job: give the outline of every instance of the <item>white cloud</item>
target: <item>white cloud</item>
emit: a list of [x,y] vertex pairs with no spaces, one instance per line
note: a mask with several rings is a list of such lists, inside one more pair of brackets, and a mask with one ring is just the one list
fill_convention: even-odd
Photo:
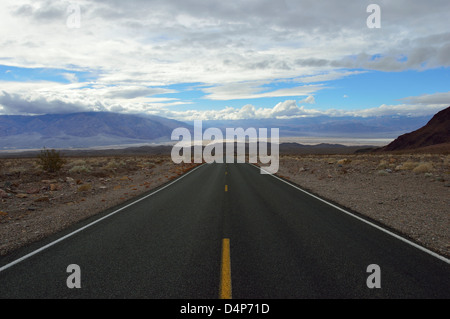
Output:
[[163,88],[156,88],[141,86],[135,86],[115,86],[107,87],[101,90],[99,90],[105,98],[109,98],[116,99],[114,98],[128,99],[132,99],[154,95],[165,94],[170,93],[174,93],[177,91]]
[[76,74],[72,73],[62,73],[61,75],[70,82],[72,83],[77,82],[78,82],[78,78],[77,78]]
[[[128,112],[142,111],[175,117],[236,118],[264,118],[268,116],[300,116],[332,113],[331,111],[307,110],[287,101],[268,109],[247,105],[239,109],[228,108],[218,111],[172,111],[168,107],[192,102],[157,96],[176,92],[165,88],[170,84],[201,83],[204,87],[205,99],[226,101],[234,99],[281,98],[303,98],[299,103],[314,104],[316,93],[325,88],[327,82],[363,73],[367,70],[396,71],[450,66],[450,35],[447,16],[450,11],[450,2],[446,0],[433,0],[427,2],[398,0],[393,3],[383,0],[379,2],[383,11],[382,30],[370,30],[365,27],[367,2],[357,0],[349,0],[344,7],[339,1],[293,0],[229,1],[168,0],[162,1],[77,0],[81,7],[81,29],[69,29],[66,24],[68,1],[28,0],[0,0],[0,64],[14,67],[35,67],[66,70],[62,75],[72,83],[67,85],[44,82],[7,84],[1,83],[4,102],[2,113],[11,112],[31,113],[39,111],[54,112],[103,108]],[[400,102],[402,106],[385,106],[364,111],[368,114],[383,114],[402,112],[408,108],[422,114],[421,110],[411,105],[440,104],[449,96],[442,96],[437,95],[406,98]],[[80,83],[76,72],[88,70],[97,75],[94,83]],[[295,87],[277,89],[270,85],[279,80],[300,84]]]
[[[287,0],[276,3],[268,0],[239,2],[186,0],[146,1],[77,1],[81,7],[81,29],[69,29],[66,25],[68,1],[6,0],[0,3],[0,57],[9,57],[8,64],[14,66],[99,70],[99,81],[116,84],[130,79],[133,74],[141,81],[169,84],[184,82],[200,82],[216,86],[257,80],[268,81],[285,78],[298,78],[302,83],[323,82],[349,75],[341,68],[364,68],[382,70],[420,69],[424,67],[449,66],[449,42],[446,13],[450,11],[450,3],[444,0],[430,3],[414,3],[404,0],[396,1],[395,5],[385,1],[380,4],[384,11],[382,32],[370,32],[365,25],[367,4],[358,0],[352,0],[344,6],[336,1]],[[382,52],[382,58],[372,61],[371,56]],[[405,56],[407,61],[399,60],[399,56]]]
[[175,98],[163,97],[158,97],[159,94],[174,93],[177,91],[163,88],[158,88],[135,86],[111,86],[99,85],[88,83],[79,83],[63,84],[55,82],[39,81],[41,82],[0,82],[0,106],[4,107],[0,110],[2,114],[37,114],[60,113],[69,113],[87,111],[107,111],[137,113],[144,113],[154,109],[167,108],[171,106],[188,104],[192,103],[189,101],[182,101]]
[[441,92],[443,93],[427,94],[426,94],[418,96],[407,97],[400,100],[407,102],[411,104],[429,105],[432,104],[445,105],[449,106],[450,104],[450,92]]
[[308,97],[304,99],[299,101],[300,104],[304,103],[311,104],[315,104],[315,100],[314,96],[311,95],[309,96]]
[[263,87],[261,82],[244,82],[242,83],[235,83],[206,88],[202,90],[207,94],[205,98],[212,100],[224,100],[247,99],[251,99],[275,97],[300,96],[307,96],[324,88],[323,86],[317,85],[311,85],[299,86],[291,88],[286,88],[268,91],[263,91],[268,89]]
[[438,104],[429,105],[425,106],[421,104],[409,104],[387,105],[384,104],[378,107],[361,110],[349,111],[339,111],[329,112],[330,115],[337,116],[339,115],[344,116],[371,117],[376,116],[408,116],[412,117],[425,116],[432,115],[449,106],[448,105]]
[[[227,107],[221,110],[195,111],[195,110],[175,112],[161,109],[160,115],[181,120],[227,120],[250,119],[270,119],[274,118],[281,119],[285,119],[303,117],[327,116],[334,117],[370,117],[393,116],[407,116],[411,117],[428,116],[433,115],[442,110],[449,107],[450,103],[437,103],[433,104],[419,103],[410,104],[404,103],[396,105],[382,105],[372,108],[355,110],[335,109],[322,110],[300,106],[293,100],[287,100],[277,104],[272,108],[259,108],[250,104],[240,108]],[[437,102],[437,101],[444,102],[445,97],[449,93],[438,93],[434,95],[414,97],[406,98],[414,102],[427,100]]]
[[270,108],[257,107],[251,104],[246,104],[240,108],[226,107],[222,109],[198,110],[193,109],[182,111],[172,110],[172,106],[188,105],[193,102],[167,97],[160,97],[156,95],[176,91],[157,88],[148,88],[137,86],[110,86],[98,85],[95,90],[86,83],[79,83],[63,84],[51,82],[31,82],[27,83],[13,82],[0,82],[0,114],[26,114],[69,113],[87,111],[108,111],[128,113],[146,113],[181,120],[227,120],[250,119],[284,119],[302,117],[326,116],[337,117],[347,116],[360,117],[385,116],[426,116],[434,114],[449,106],[450,91],[401,99],[406,103],[395,105],[382,105],[378,107],[357,110],[304,108],[298,104],[306,103],[313,105],[315,101],[314,96],[310,95],[297,103],[295,100],[287,100],[278,103]]
[[[43,95],[33,94],[22,95],[13,93],[12,94],[2,91],[0,94],[0,104],[3,108],[3,112],[7,114],[41,114],[50,113],[57,108],[62,113],[82,112],[92,110],[94,105],[86,105],[84,100],[72,100],[52,97]],[[97,106],[96,110],[103,110],[103,108]]]
[[332,72],[310,76],[302,77],[297,79],[297,81],[305,83],[322,82],[326,82],[339,79],[350,76],[355,75],[366,73],[365,71],[348,71],[344,72]]

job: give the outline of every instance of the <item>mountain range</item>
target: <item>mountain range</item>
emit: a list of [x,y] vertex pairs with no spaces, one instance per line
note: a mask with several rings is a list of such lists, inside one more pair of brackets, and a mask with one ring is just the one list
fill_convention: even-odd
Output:
[[235,120],[221,120],[205,121],[203,127],[216,127],[224,130],[228,127],[241,127],[246,128],[250,127],[261,128],[280,128],[280,136],[287,137],[340,137],[363,138],[395,138],[401,134],[412,131],[424,125],[430,120],[431,116],[412,117],[402,116],[357,117],[348,116],[344,117],[316,116],[318,117],[307,117],[287,119],[267,119]]
[[[185,127],[192,131],[192,124],[156,116],[122,114],[107,112],[86,112],[84,113],[37,115],[36,116],[4,115],[0,116],[0,150],[36,149],[49,148],[87,148],[146,144],[170,142],[173,129],[180,127]],[[238,120],[216,121],[203,121],[203,128],[216,127],[225,132],[225,128],[234,128],[241,127],[245,129],[250,127],[261,128],[280,128],[280,137],[329,137],[374,138],[394,138],[404,133],[413,131],[427,123],[431,117],[370,117],[366,118],[344,117],[321,117],[286,119]]]
[[6,150],[11,149],[62,148],[82,148],[129,144],[153,143],[170,140],[171,133],[175,128],[188,125],[185,123],[156,116],[142,116],[103,112],[87,112],[85,113],[61,114],[54,114],[34,116],[0,116],[0,149]]

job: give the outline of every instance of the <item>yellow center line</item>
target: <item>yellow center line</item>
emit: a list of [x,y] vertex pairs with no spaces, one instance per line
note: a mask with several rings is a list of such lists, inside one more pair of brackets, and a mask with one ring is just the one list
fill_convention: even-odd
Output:
[[222,253],[221,276],[220,290],[219,295],[220,299],[232,299],[231,273],[230,247],[230,239],[227,238],[223,239]]

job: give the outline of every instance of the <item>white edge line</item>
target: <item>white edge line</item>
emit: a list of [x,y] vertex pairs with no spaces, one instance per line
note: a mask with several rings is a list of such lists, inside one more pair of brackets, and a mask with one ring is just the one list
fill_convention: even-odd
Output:
[[186,173],[170,183],[155,191],[127,205],[118,209],[111,213],[105,216],[98,219],[93,222],[78,229],[50,243],[22,257],[0,268],[0,272],[1,272],[29,258],[39,253],[72,236],[100,222],[105,219],[110,217],[123,210],[159,192],[175,183],[183,178],[187,176],[199,168],[204,165],[200,165]]
[[301,191],[306,194],[327,204],[365,223],[370,225],[375,228],[384,232],[408,244],[443,261],[448,264],[450,264],[450,259],[449,259],[434,252],[409,240],[392,232],[373,223],[369,221],[343,209],[319,197],[304,190],[297,186],[290,183],[275,175],[270,173],[262,168],[251,163],[249,164],[265,172],[275,178]]

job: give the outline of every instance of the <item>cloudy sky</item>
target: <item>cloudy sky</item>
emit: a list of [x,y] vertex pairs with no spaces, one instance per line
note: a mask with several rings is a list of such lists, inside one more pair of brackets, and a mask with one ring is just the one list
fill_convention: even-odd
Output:
[[[230,0],[226,1],[204,0],[127,0],[89,1],[1,0],[0,5],[0,114],[35,114],[89,111],[110,111],[126,113],[147,113],[181,120],[208,119],[285,118],[326,114],[332,116],[431,115],[450,105],[450,0],[370,0],[325,0]],[[369,28],[367,22],[377,22],[366,8],[372,3],[378,4],[381,11],[379,28]]]

